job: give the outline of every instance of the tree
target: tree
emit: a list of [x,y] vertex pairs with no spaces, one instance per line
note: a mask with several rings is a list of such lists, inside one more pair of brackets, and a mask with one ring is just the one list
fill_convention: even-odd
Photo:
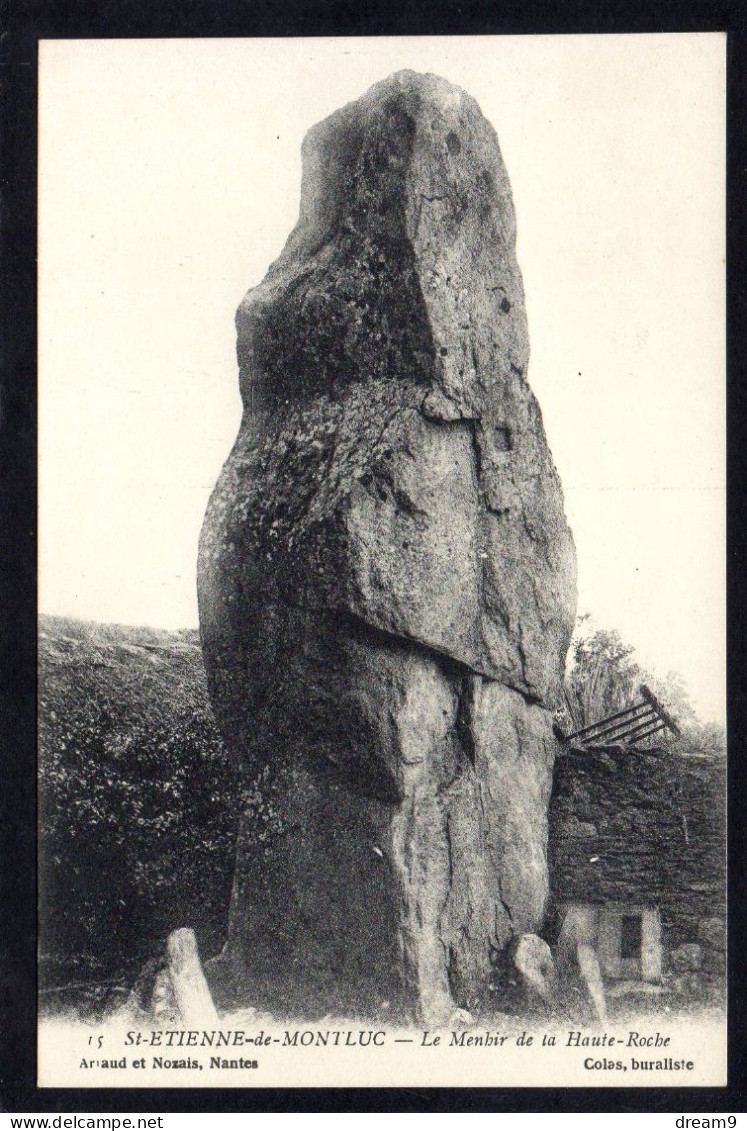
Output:
[[[723,756],[725,752],[725,733],[723,727],[699,719],[692,704],[684,681],[678,673],[672,671],[663,677],[644,669],[636,659],[634,648],[624,643],[616,630],[592,629],[589,614],[579,616],[571,650],[571,661],[566,675],[564,703],[558,719],[561,728],[569,733],[601,720],[631,705],[637,700],[640,686],[646,684],[676,721],[682,733],[677,748],[711,757]],[[670,732],[661,732],[656,741],[671,741]]]

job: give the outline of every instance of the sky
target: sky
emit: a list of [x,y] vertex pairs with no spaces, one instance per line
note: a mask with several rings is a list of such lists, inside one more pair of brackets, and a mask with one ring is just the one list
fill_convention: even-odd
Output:
[[39,254],[39,605],[42,612],[127,624],[183,628],[197,624],[195,573],[198,536],[208,497],[236,435],[240,417],[233,318],[239,302],[277,256],[298,216],[301,141],[310,126],[397,69],[436,72],[471,93],[496,129],[513,189],[531,345],[528,379],[540,403],[579,557],[579,608],[598,627],[616,629],[655,673],[680,672],[703,719],[723,721],[725,713],[725,38],[721,34],[386,38],[367,39],[43,41],[40,47]]

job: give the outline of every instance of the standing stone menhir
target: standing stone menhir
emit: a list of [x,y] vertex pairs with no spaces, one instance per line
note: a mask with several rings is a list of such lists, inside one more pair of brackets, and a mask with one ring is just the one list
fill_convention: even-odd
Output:
[[210,501],[200,545],[199,588],[202,640],[211,696],[220,726],[249,782],[264,767],[280,830],[264,844],[255,839],[251,812],[241,826],[226,948],[210,977],[225,995],[285,1016],[377,1016],[384,1010],[434,1023],[479,1004],[489,985],[491,962],[514,938],[540,927],[547,897],[546,820],[555,747],[551,721],[575,614],[575,553],[538,406],[526,380],[529,347],[511,193],[495,133],[471,97],[438,77],[405,71],[395,74],[312,129],[304,142],[300,218],[279,258],[239,306],[237,322],[243,417],[240,432]]

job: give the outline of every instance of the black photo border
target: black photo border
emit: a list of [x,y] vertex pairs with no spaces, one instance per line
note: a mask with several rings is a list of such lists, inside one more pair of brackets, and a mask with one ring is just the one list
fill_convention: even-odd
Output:
[[[738,2],[589,2],[585,0],[437,3],[433,0],[309,0],[162,0],[152,5],[135,0],[0,0],[0,304],[0,494],[0,715],[4,770],[2,782],[0,940],[0,1111],[88,1113],[144,1110],[150,1112],[570,1112],[574,1111],[736,1113],[745,1111],[747,1049],[744,944],[747,867],[744,833],[744,635],[745,498],[742,486],[747,470],[745,427],[747,249],[745,121],[747,12]],[[36,1086],[36,943],[37,921],[36,876],[36,346],[37,56],[40,39],[453,35],[604,34],[725,31],[727,35],[727,269],[728,620],[729,840],[729,970],[728,1085],[723,1088],[534,1088],[107,1089],[41,1089]]]

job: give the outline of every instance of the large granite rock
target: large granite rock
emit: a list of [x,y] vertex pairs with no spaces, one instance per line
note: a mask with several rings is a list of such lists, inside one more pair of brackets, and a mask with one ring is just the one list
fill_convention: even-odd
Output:
[[304,142],[301,216],[281,255],[237,311],[238,352],[244,413],[238,437],[210,501],[201,540],[198,576],[203,647],[213,705],[227,741],[250,778],[263,769],[281,818],[283,834],[256,850],[248,813],[239,849],[228,942],[215,980],[255,1003],[308,1015],[338,1010],[375,1014],[383,1005],[430,1020],[476,1003],[487,984],[492,953],[541,924],[547,895],[546,820],[555,747],[551,721],[575,613],[575,553],[536,401],[526,381],[529,347],[510,189],[494,132],[471,97],[435,76],[401,71],[312,129]]

